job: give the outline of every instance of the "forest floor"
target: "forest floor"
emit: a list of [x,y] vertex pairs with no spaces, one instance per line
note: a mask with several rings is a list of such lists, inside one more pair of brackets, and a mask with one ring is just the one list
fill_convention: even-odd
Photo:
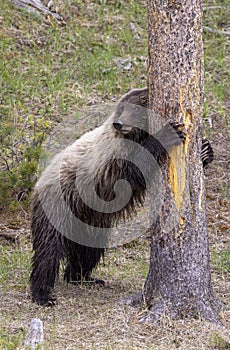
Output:
[[[108,249],[104,260],[93,274],[106,281],[105,287],[75,286],[67,286],[60,278],[55,287],[58,303],[54,308],[43,308],[32,303],[30,298],[29,281],[31,254],[31,239],[29,225],[29,207],[22,202],[12,204],[12,199],[5,208],[0,206],[0,350],[22,349],[31,318],[40,318],[44,325],[45,350],[81,349],[128,350],[143,349],[166,350],[223,350],[230,349],[230,274],[229,167],[230,152],[229,133],[230,90],[229,79],[230,64],[229,60],[230,46],[228,36],[204,32],[205,61],[205,93],[204,134],[210,139],[216,158],[205,171],[205,178],[212,277],[214,289],[226,306],[220,314],[223,327],[210,324],[199,319],[174,321],[164,318],[160,324],[148,324],[138,322],[145,310],[124,305],[121,301],[143,288],[149,266],[149,240],[145,231],[148,219],[148,207],[143,207],[132,227],[126,226],[127,232],[134,229],[142,233],[139,238],[121,247]],[[31,115],[41,121],[41,129],[46,131],[70,115],[83,108],[86,100],[89,107],[115,101],[130,88],[145,86],[146,77],[147,36],[146,7],[144,1],[75,1],[57,2],[60,12],[67,22],[64,28],[52,22],[19,11],[9,5],[7,1],[0,0],[1,13],[0,18],[0,67],[3,79],[1,87],[2,95],[0,99],[2,149],[6,150],[8,134],[21,140],[26,127],[26,138],[32,125],[23,126],[20,117],[26,118]],[[204,24],[215,29],[229,28],[230,9],[227,1],[205,1]],[[7,199],[18,191],[16,184],[12,191],[4,187]],[[7,172],[4,167],[0,161],[1,170]]]

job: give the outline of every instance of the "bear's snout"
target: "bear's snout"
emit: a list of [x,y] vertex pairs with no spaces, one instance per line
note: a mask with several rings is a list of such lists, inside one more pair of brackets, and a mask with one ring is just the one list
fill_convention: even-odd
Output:
[[116,130],[121,130],[123,125],[122,121],[118,120],[114,122],[113,125]]

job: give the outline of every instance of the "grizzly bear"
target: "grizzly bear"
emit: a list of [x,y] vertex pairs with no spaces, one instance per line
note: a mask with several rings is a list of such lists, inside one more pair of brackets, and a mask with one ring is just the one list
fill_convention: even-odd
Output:
[[[78,283],[83,280],[104,285],[104,281],[95,279],[91,275],[92,271],[98,264],[103,255],[108,243],[110,229],[116,225],[120,220],[125,220],[133,214],[137,206],[143,204],[146,191],[154,175],[168,159],[168,152],[171,147],[183,143],[185,139],[185,134],[181,125],[176,123],[168,123],[162,127],[152,136],[148,131],[148,112],[147,107],[148,93],[146,89],[133,89],[121,98],[115,110],[105,123],[84,135],[53,158],[50,164],[42,174],[35,187],[33,196],[31,228],[34,254],[32,260],[32,272],[30,277],[32,300],[39,304],[48,306],[56,304],[53,294],[54,283],[59,271],[60,260],[65,264],[64,279],[68,282]],[[208,163],[212,152],[208,149],[209,144],[206,139],[202,157],[203,163]]]

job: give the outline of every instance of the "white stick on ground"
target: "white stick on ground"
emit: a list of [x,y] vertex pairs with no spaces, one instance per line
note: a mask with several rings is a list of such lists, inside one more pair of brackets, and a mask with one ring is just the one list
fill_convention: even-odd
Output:
[[44,339],[43,332],[43,322],[39,319],[35,318],[31,320],[30,327],[28,333],[27,333],[25,342],[24,347],[25,350],[35,350],[38,348],[39,350],[43,350],[43,343]]

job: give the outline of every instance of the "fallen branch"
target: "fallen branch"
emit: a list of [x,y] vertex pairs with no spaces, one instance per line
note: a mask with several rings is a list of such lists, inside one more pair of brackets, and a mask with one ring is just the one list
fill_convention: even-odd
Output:
[[230,36],[228,35],[230,35],[230,31],[226,31],[218,30],[211,28],[207,26],[203,26],[203,30],[209,32],[213,34],[224,35]]
[[30,327],[28,333],[27,333],[25,342],[24,347],[25,350],[34,350],[38,348],[41,350],[44,349],[43,344],[44,339],[43,332],[43,324],[41,320],[35,318],[31,320]]
[[43,3],[39,0],[9,0],[14,3],[14,5],[20,9],[24,9],[28,12],[34,12],[40,15],[44,15],[49,21],[52,17],[58,24],[62,25],[65,25],[66,23],[63,17],[57,13],[53,11],[49,10],[49,8],[42,4]]
[[224,7],[218,6],[209,6],[207,7],[203,7],[203,12],[210,10],[222,9]]
[[13,241],[14,243],[18,242],[20,234],[19,235],[17,231],[9,232],[1,232],[0,230],[0,237],[2,237],[6,239],[6,240]]

